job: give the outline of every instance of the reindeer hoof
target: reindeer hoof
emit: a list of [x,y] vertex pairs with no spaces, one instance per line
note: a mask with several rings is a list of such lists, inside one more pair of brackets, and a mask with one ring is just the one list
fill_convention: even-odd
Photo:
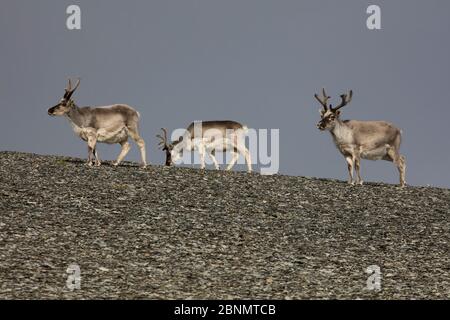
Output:
[[358,182],[358,185],[363,185],[364,182],[362,180]]
[[114,162],[111,164],[115,167],[116,167],[120,164],[118,162]]

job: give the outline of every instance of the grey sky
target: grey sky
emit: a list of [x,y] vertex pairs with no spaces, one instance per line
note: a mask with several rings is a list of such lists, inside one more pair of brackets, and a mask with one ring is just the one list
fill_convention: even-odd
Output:
[[[390,120],[404,130],[402,152],[407,158],[407,179],[410,184],[450,186],[450,146],[448,139],[450,80],[450,1],[441,1],[281,0],[164,0],[138,1],[98,0],[94,1],[2,0],[0,14],[1,57],[0,62],[0,149],[87,157],[86,143],[75,137],[66,120],[47,117],[46,110],[60,99],[68,76],[81,77],[83,82],[74,97],[78,105],[104,105],[114,103],[126,103],[137,108],[142,115],[141,133],[147,142],[149,160],[153,163],[163,164],[163,155],[156,147],[155,135],[161,126],[172,129],[184,127],[192,120],[231,119],[241,121],[252,128],[280,128],[280,173],[287,174],[347,179],[346,162],[333,145],[330,135],[316,129],[319,106],[312,96],[324,85],[335,100],[340,93],[351,88],[355,91],[352,103],[343,110],[343,117],[365,120]],[[362,172],[366,181],[398,182],[398,174],[392,163],[363,161]],[[366,8],[371,4],[379,4],[382,10],[382,31],[369,31],[366,27]],[[82,31],[66,30],[66,7],[71,4],[79,4],[82,11]],[[115,159],[120,146],[100,145],[101,158]],[[127,160],[139,161],[139,150],[134,144]]]

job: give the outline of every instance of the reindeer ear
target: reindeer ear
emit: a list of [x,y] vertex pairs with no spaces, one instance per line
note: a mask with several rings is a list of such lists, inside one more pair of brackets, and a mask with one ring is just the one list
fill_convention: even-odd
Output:
[[322,117],[324,115],[326,111],[322,108],[319,109],[319,113]]
[[341,112],[340,110],[337,110],[335,113],[336,116],[340,116]]

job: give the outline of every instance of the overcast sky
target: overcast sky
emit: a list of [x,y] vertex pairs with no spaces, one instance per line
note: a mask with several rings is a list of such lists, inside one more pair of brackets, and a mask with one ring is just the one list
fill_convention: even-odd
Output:
[[[404,134],[401,152],[407,157],[407,181],[414,185],[450,186],[450,145],[449,140],[450,102],[450,1],[399,0],[393,1],[335,0],[180,0],[120,1],[2,0],[0,14],[1,57],[0,62],[0,149],[83,157],[87,156],[86,144],[75,136],[65,118],[49,118],[46,110],[61,98],[68,76],[82,78],[81,86],[73,97],[79,106],[126,103],[138,109],[142,115],[141,134],[147,142],[147,154],[152,163],[163,164],[163,155],[156,147],[155,135],[162,126],[173,129],[187,126],[193,120],[233,119],[255,128],[280,128],[280,174],[347,179],[346,163],[333,144],[330,134],[316,129],[319,107],[312,95],[325,85],[335,104],[339,93],[354,89],[353,102],[343,110],[343,119],[388,120],[402,128]],[[362,161],[362,171],[365,181],[398,182],[398,172],[392,164],[384,161]],[[77,3],[82,9],[82,30],[70,32],[66,27],[66,7]],[[380,5],[382,30],[368,30],[366,9],[371,4]],[[114,159],[120,150],[119,146],[100,145],[101,158]],[[138,149],[134,144],[127,160],[139,161]]]

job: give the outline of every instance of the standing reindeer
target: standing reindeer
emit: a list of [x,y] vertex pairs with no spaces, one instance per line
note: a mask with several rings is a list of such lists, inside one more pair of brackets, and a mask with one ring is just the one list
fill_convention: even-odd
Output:
[[206,121],[204,122],[195,122],[190,124],[183,135],[176,141],[169,143],[166,129],[161,129],[163,132],[163,136],[157,135],[160,140],[159,145],[166,154],[166,161],[165,163],[168,167],[181,158],[184,150],[192,151],[196,148],[199,152],[201,164],[201,169],[205,169],[205,153],[207,153],[212,160],[216,169],[220,169],[215,156],[215,151],[232,152],[232,159],[225,170],[231,170],[241,154],[243,155],[246,161],[248,173],[252,171],[252,164],[249,150],[245,146],[245,138],[248,128],[237,122],[233,121]]
[[393,162],[398,169],[400,177],[400,184],[402,187],[406,185],[405,176],[406,165],[404,156],[400,155],[399,150],[401,142],[401,130],[396,127],[391,123],[383,121],[372,121],[340,120],[340,109],[349,104],[352,98],[352,90],[347,94],[341,94],[341,102],[338,106],[333,108],[331,104],[328,107],[328,101],[330,98],[323,89],[321,98],[315,93],[315,97],[323,107],[320,111],[321,119],[317,126],[322,131],[326,130],[330,131],[336,146],[345,158],[348,165],[349,179],[349,184],[354,184],[353,173],[353,169],[356,169],[357,176],[356,183],[363,184],[360,174],[360,159],[377,160],[385,160]]
[[142,166],[146,167],[146,156],[145,143],[139,134],[138,125],[140,116],[138,112],[128,105],[118,104],[102,107],[78,107],[71,98],[80,83],[79,78],[73,89],[70,78],[68,86],[65,90],[65,94],[58,104],[48,110],[49,116],[66,116],[69,120],[75,133],[88,144],[88,159],[87,164],[92,167],[93,161],[93,156],[95,156],[95,165],[100,167],[101,163],[96,148],[97,141],[109,144],[113,144],[117,143],[121,145],[122,149],[117,159],[114,163],[115,166],[119,165],[131,148],[128,141],[129,135],[136,142],[140,149],[142,160]]

